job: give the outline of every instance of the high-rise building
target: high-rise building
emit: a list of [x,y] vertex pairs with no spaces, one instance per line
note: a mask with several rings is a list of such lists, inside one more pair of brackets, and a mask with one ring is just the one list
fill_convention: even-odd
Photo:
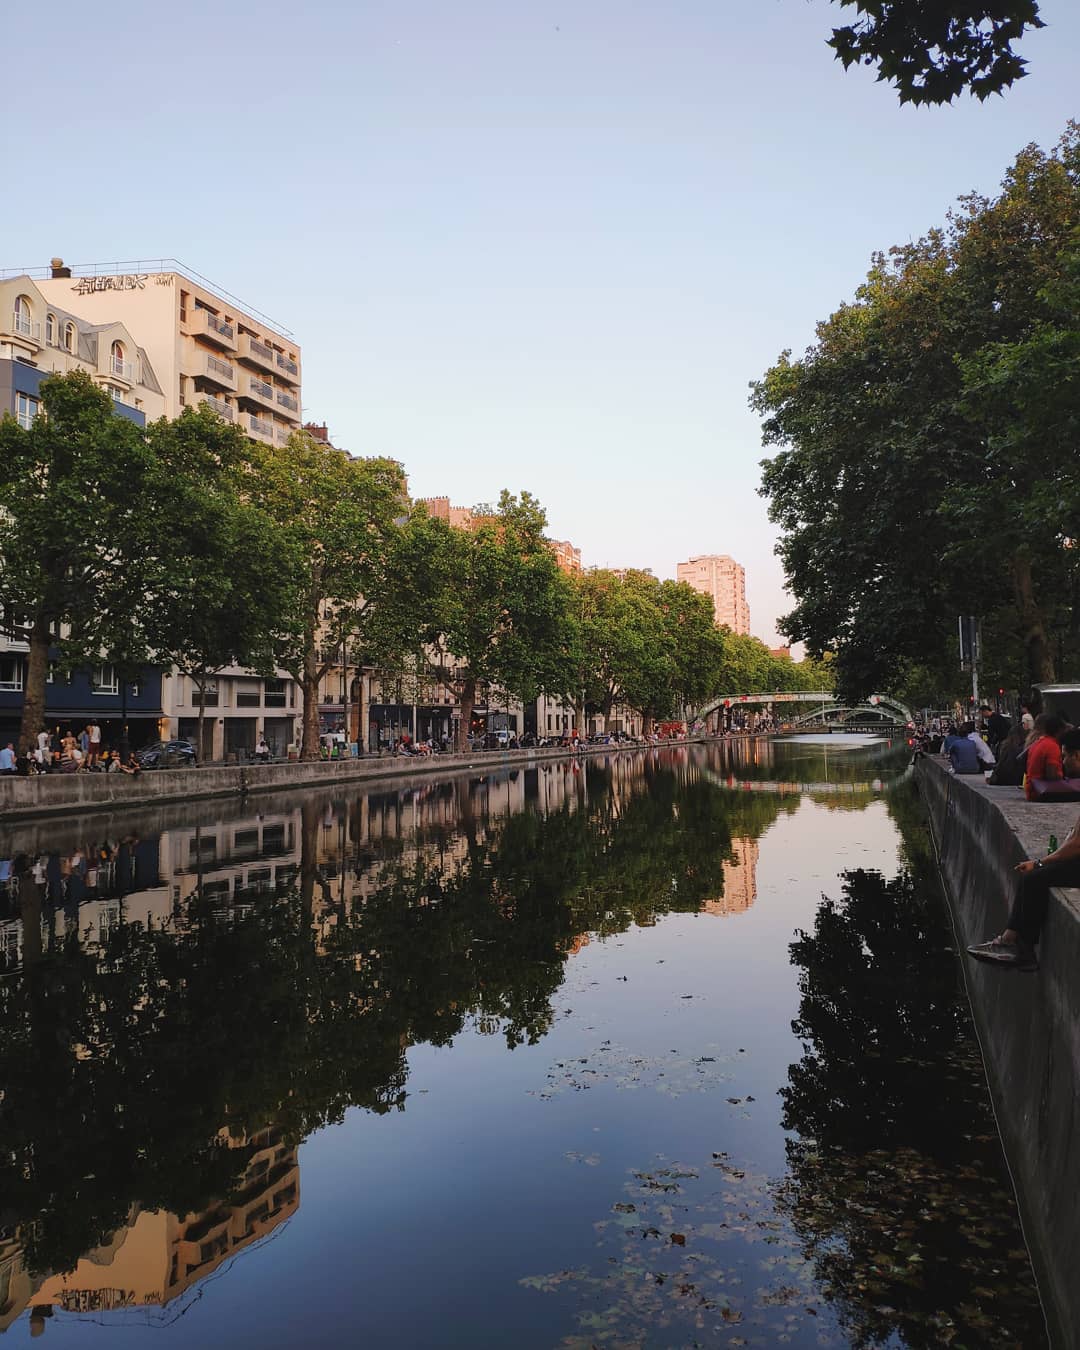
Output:
[[184,407],[205,403],[227,421],[239,426],[249,437],[268,444],[283,443],[301,424],[301,352],[290,332],[172,259],[121,265],[128,270],[116,272],[97,266],[67,268],[58,257],[35,283],[50,312],[63,310],[94,324],[123,324],[145,354],[164,392],[165,416],[176,417]]
[[677,579],[688,583],[692,588],[709,597],[713,605],[716,624],[729,627],[733,632],[746,635],[750,633],[750,615],[745,592],[745,569],[728,555],[698,555],[677,564]]

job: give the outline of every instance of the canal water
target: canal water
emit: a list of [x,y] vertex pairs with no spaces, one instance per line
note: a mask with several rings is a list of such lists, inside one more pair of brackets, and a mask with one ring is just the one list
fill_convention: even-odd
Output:
[[870,736],[647,750],[345,794],[344,790],[17,826],[0,833],[0,1331],[15,1345],[40,1334],[54,1346],[467,1347],[1040,1347],[1046,1336],[917,799],[906,776],[907,748]]

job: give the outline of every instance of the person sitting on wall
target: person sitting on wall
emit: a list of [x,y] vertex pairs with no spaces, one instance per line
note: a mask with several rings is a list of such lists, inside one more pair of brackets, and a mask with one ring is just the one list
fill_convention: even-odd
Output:
[[[1080,887],[1080,817],[1061,846],[1045,858],[1021,862],[1015,869],[1021,879],[1011,906],[1006,927],[999,935],[983,943],[969,946],[966,951],[975,958],[986,963],[1032,969],[1035,963],[1035,950],[1047,912],[1050,889],[1057,887]],[[1067,776],[1080,776],[1080,731],[1070,731],[1065,748],[1064,766]]]
[[1036,738],[1028,747],[1025,765],[1025,794],[1028,800],[1037,800],[1032,784],[1034,780],[1051,781],[1059,780],[1065,777],[1060,743],[1067,725],[1064,719],[1056,714],[1040,714],[1035,722],[1034,731]]
[[983,773],[983,764],[993,768],[994,760],[988,746],[975,733],[974,722],[962,722],[957,730],[945,738],[942,747],[942,754],[948,757],[954,774],[974,775]]
[[995,769],[988,779],[989,784],[995,786],[1021,786],[1024,775],[1024,751],[1026,734],[1021,724],[1017,724],[1011,728],[1008,734],[997,748],[997,761]]

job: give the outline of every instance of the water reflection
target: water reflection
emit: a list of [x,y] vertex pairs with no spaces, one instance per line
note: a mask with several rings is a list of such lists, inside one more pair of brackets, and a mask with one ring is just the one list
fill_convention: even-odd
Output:
[[[755,903],[762,834],[807,798],[787,785],[832,782],[821,752],[761,745],[700,751],[673,749],[424,783],[347,798],[326,794],[231,805],[208,817],[205,808],[16,828],[3,834],[2,941],[8,976],[0,981],[0,1197],[0,1328],[30,1308],[37,1331],[63,1312],[101,1312],[156,1323],[175,1319],[210,1273],[283,1231],[301,1202],[297,1145],[355,1105],[378,1116],[406,1110],[411,1046],[449,1047],[470,1029],[514,1047],[534,1045],[553,1031],[568,960],[590,944],[682,914],[741,919]],[[771,1222],[800,1250],[822,1335],[830,1308],[854,1340],[897,1333],[913,1346],[919,1311],[977,1297],[972,1239],[937,1232],[893,1191],[921,1158],[917,1190],[944,1188],[948,1166],[994,1170],[984,1122],[961,1130],[963,1112],[981,1120],[973,1063],[940,934],[899,881],[876,891],[850,879],[842,906],[827,906],[792,951],[804,971],[798,1033],[808,1046],[784,1093],[785,1126],[791,1131],[787,1180],[762,1179]],[[954,1297],[942,1279],[927,1288],[886,1272],[892,1319],[866,1311],[886,1296],[866,1264],[882,1244],[905,1242],[928,1263],[940,1240],[945,1261],[966,1271]],[[915,1131],[910,1108],[928,1081],[964,1086],[936,1153],[930,1128]],[[874,1204],[899,1206],[899,1238],[878,1215],[860,1220],[844,1185],[875,1161],[888,1182]],[[1017,1242],[1007,1197],[988,1187],[971,1221],[996,1254]],[[840,770],[840,781],[872,801],[899,759],[882,746]],[[686,1072],[711,1090],[725,1075],[711,1054]],[[931,1003],[913,1010],[900,996],[909,982],[930,990]],[[618,1324],[660,1345],[648,1317]],[[736,1164],[718,1154],[724,1182],[735,1187]],[[671,1069],[656,1060],[657,1085],[669,1091]],[[913,953],[930,933],[932,960]],[[744,1315],[729,1301],[725,1327]],[[748,780],[778,789],[745,791]]]

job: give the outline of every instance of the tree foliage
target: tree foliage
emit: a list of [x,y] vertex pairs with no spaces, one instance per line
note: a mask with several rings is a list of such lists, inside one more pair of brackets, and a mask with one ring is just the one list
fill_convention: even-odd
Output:
[[829,43],[846,69],[856,63],[878,67],[878,79],[895,85],[901,103],[930,104],[949,103],[966,89],[981,101],[1008,88],[1026,75],[1026,62],[1013,48],[1027,29],[1043,27],[1037,0],[838,0],[842,6],[854,5],[860,17],[856,22],[834,29]]
[[543,534],[547,519],[539,502],[526,491],[518,497],[504,490],[496,508],[476,507],[473,529],[457,529],[441,520],[422,517],[415,523],[409,544],[422,571],[416,607],[425,606],[423,639],[437,677],[459,693],[461,705],[457,748],[464,748],[477,696],[483,688],[498,687],[526,700],[542,692],[564,693],[568,685],[571,638],[567,587]]
[[303,695],[302,759],[316,759],[319,752],[318,704],[320,681],[341,659],[341,651],[371,638],[376,604],[395,604],[402,598],[389,592],[386,566],[406,507],[405,477],[399,462],[386,458],[356,459],[300,431],[284,445],[264,448],[251,483],[252,500],[272,523],[282,543],[281,565],[285,598],[271,636],[276,660],[296,679]]
[[[784,622],[785,631],[817,654],[835,650],[841,686],[855,694],[895,686],[909,664],[942,652],[961,612],[976,613],[1011,634],[1011,650],[1002,651],[1002,674],[1025,664],[1025,679],[1053,679],[1059,602],[1074,592],[1080,505],[1075,469],[1080,372],[1073,320],[1080,219],[1080,128],[1072,124],[1051,154],[1030,145],[1016,159],[997,198],[964,197],[943,228],[876,258],[856,298],[818,325],[816,343],[796,362],[788,352],[753,388],[752,405],[762,414],[765,445],[783,447],[764,467],[762,491],[783,534],[778,547],[797,605]],[[1075,648],[1075,629],[1063,636]]]
[[50,647],[66,669],[95,663],[130,630],[141,598],[145,559],[139,543],[139,523],[152,457],[144,432],[128,419],[115,415],[111,398],[81,371],[67,377],[49,377],[41,385],[42,412],[26,430],[9,416],[0,421],[0,515],[4,520],[0,551],[0,599],[9,623],[29,645],[20,742],[28,745],[43,725]]

